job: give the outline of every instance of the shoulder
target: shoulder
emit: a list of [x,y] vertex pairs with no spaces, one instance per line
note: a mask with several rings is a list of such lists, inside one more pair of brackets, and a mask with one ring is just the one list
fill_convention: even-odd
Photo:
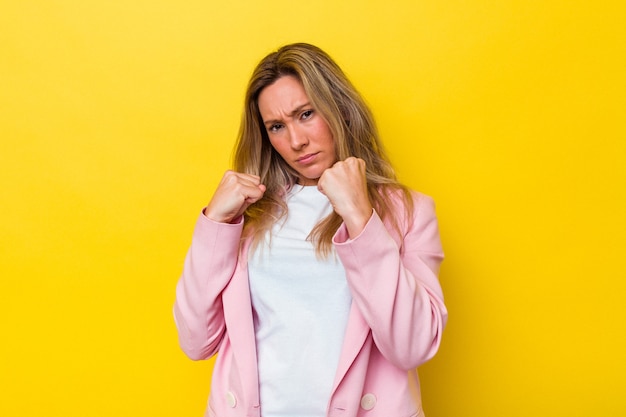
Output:
[[435,211],[435,203],[434,199],[430,196],[416,191],[411,190],[410,193],[413,206],[413,212],[417,215],[434,215]]
[[402,248],[409,238],[409,240],[416,240],[428,239],[438,237],[438,224],[435,207],[434,199],[429,195],[404,187],[400,188],[396,187],[389,187],[385,190],[381,190],[381,195],[386,202],[386,206],[384,211],[380,213],[386,228],[392,235]]
[[387,200],[389,204],[389,208],[392,212],[394,217],[411,216],[434,214],[435,208],[435,204],[434,199],[430,196],[421,192],[407,188],[387,187],[389,188],[381,188],[380,193],[383,198]]

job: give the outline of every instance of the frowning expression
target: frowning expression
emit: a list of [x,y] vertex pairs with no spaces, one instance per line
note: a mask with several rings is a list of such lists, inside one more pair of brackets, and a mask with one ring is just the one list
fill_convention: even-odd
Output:
[[298,173],[298,183],[302,185],[315,185],[324,171],[332,166],[337,160],[332,133],[327,123],[320,113],[313,107],[307,95],[301,82],[293,76],[284,76],[262,90],[258,98],[258,107],[271,144],[288,165]]

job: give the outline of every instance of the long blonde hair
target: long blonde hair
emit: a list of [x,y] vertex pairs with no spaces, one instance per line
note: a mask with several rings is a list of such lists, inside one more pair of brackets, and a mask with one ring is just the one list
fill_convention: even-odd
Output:
[[[366,163],[366,175],[370,202],[383,219],[390,215],[395,200],[389,191],[400,190],[408,216],[412,211],[412,202],[408,190],[397,181],[394,171],[383,149],[373,117],[366,103],[340,68],[324,51],[310,44],[297,43],[284,46],[262,59],[253,72],[246,91],[244,111],[234,152],[233,170],[260,176],[261,181],[267,188],[263,198],[249,207],[244,214],[244,238],[253,236],[253,247],[257,245],[272,225],[286,214],[287,208],[284,198],[286,191],[297,182],[298,175],[282,158],[271,145],[259,111],[258,100],[260,92],[280,78],[287,75],[296,77],[302,84],[313,107],[326,121],[332,133],[338,161],[353,156],[363,159]],[[309,237],[315,243],[317,255],[327,256],[332,250],[332,238],[342,221],[341,217],[334,212],[314,227]],[[398,230],[396,219],[391,218],[392,225]]]

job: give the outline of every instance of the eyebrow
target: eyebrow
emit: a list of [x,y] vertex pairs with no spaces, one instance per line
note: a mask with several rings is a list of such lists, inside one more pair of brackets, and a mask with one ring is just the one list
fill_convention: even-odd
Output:
[[[292,118],[297,114],[307,107],[309,107],[312,105],[308,102],[299,105],[288,114],[289,117]],[[264,120],[263,122],[265,126],[269,126],[274,124],[277,123],[281,123],[282,121],[283,120],[274,119],[270,120]]]

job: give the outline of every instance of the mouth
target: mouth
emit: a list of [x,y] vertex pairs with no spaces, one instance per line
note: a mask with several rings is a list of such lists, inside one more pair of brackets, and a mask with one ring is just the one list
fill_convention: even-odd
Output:
[[310,153],[312,154],[307,154],[302,156],[295,161],[301,164],[308,164],[314,161],[318,153]]

